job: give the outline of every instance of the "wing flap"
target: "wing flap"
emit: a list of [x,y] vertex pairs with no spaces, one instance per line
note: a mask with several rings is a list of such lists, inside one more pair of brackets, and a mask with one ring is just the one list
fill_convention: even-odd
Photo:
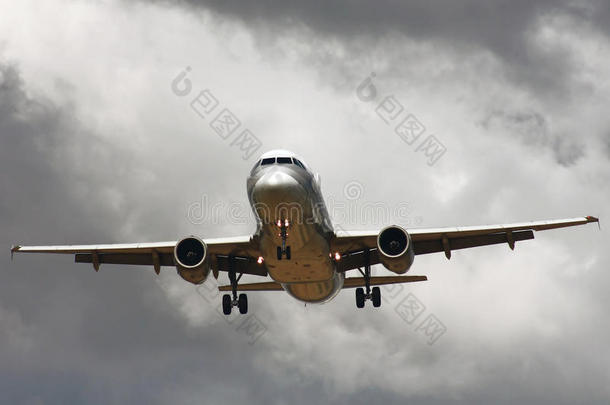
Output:
[[[155,260],[152,254],[140,253],[131,253],[127,254],[121,253],[103,253],[101,254],[96,254],[97,264],[104,264],[132,265],[151,266],[155,266]],[[236,273],[240,273],[261,276],[267,276],[267,271],[265,266],[256,262],[253,258],[235,256],[235,269]],[[228,271],[229,261],[228,256],[221,255],[217,255],[212,258],[211,267],[219,271]],[[173,254],[159,254],[159,266],[175,266]],[[75,254],[75,262],[80,263],[94,263],[94,254]]]
[[[512,232],[512,238],[506,233],[499,233],[487,235],[479,235],[448,239],[449,247],[449,251],[489,245],[505,243],[512,243],[523,240],[534,239],[533,231],[524,231]],[[345,253],[337,264],[337,271],[342,272],[364,267],[364,249]],[[414,251],[416,255],[443,252],[445,251],[442,240],[427,240],[414,242]],[[376,247],[370,247],[369,264],[374,265],[380,263],[378,252]]]
[[[155,264],[152,254],[140,253],[105,253],[97,255],[99,265],[100,264],[112,264],[135,265],[143,265],[141,266],[149,265],[151,266]],[[174,266],[174,260],[172,255],[168,254],[159,254],[159,266]],[[75,262],[80,263],[93,263],[93,254],[75,254]]]
[[[509,237],[507,233],[494,233],[496,234],[468,236],[448,239],[450,250],[455,250],[504,243],[509,243]],[[414,251],[416,255],[440,252],[446,251],[445,250],[441,239],[434,239],[432,240],[421,240],[414,243]],[[512,232],[512,242],[534,239],[533,231],[530,230],[526,231],[522,231]]]

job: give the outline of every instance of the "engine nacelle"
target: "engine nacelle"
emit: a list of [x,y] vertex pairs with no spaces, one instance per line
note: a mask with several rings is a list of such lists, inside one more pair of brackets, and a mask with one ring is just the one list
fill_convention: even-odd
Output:
[[210,270],[206,244],[200,238],[193,236],[189,236],[179,241],[174,248],[174,259],[178,274],[185,280],[194,284],[202,284],[206,279]]
[[395,273],[400,274],[406,273],[409,269],[414,261],[414,251],[410,236],[404,228],[395,225],[384,228],[377,237],[377,245],[380,262],[389,270]]

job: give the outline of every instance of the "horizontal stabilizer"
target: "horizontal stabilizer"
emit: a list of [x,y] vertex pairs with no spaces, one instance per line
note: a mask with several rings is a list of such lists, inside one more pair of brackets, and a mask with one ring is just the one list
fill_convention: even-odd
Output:
[[[422,276],[415,275],[411,276],[385,276],[371,277],[370,282],[370,286],[379,285],[405,283],[427,281],[427,276]],[[343,288],[365,287],[365,282],[363,277],[352,277],[350,278],[346,278],[344,284]]]
[[[283,291],[282,287],[279,283],[275,282],[262,282],[260,283],[238,284],[237,289],[239,291]],[[223,286],[219,286],[219,291],[232,291],[231,285],[225,285]]]
[[[424,276],[417,276],[387,276],[371,277],[370,286],[413,282],[426,281],[428,277]],[[263,282],[261,283],[238,284],[237,289],[239,291],[283,291],[283,287],[278,282]],[[352,278],[346,278],[344,283],[343,288],[365,287],[364,278],[360,277],[354,277]],[[231,285],[225,285],[223,286],[219,286],[219,291],[232,291]]]

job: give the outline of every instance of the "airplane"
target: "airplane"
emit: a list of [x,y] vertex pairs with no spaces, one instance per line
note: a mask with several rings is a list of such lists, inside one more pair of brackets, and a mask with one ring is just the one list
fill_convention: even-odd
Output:
[[[307,303],[324,303],[333,299],[344,288],[355,288],[356,307],[363,308],[370,299],[374,308],[381,305],[380,285],[426,281],[428,277],[421,275],[404,275],[413,265],[415,256],[439,252],[450,259],[452,251],[480,246],[506,243],[513,251],[516,242],[535,238],[533,232],[598,222],[598,218],[590,216],[565,219],[496,225],[422,229],[406,229],[398,225],[390,225],[376,231],[348,231],[334,230],[322,195],[320,178],[297,154],[284,150],[273,150],[261,155],[247,178],[247,193],[257,224],[255,232],[248,236],[208,239],[190,235],[178,241],[145,243],[48,246],[13,246],[10,253],[47,253],[74,254],[76,263],[91,263],[96,271],[104,264],[152,266],[158,275],[162,266],[175,267],[179,275],[189,283],[202,284],[211,272],[217,280],[220,272],[227,272],[230,285],[219,286],[219,291],[230,292],[222,296],[223,314],[230,315],[234,306],[243,314],[248,312],[248,298],[244,291],[284,291],[297,300]],[[381,264],[395,275],[383,276],[371,276],[371,266]],[[265,277],[267,281],[244,284],[238,283],[244,274]],[[355,277],[346,277],[346,273],[357,270],[360,274]]]

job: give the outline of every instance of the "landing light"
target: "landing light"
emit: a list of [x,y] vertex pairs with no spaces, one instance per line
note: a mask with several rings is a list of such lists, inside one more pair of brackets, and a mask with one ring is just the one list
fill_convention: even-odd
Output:
[[338,261],[341,259],[341,256],[339,252],[336,252],[335,255],[335,260]]
[[259,264],[262,264],[264,260],[262,256],[259,256],[257,260],[258,265]]

